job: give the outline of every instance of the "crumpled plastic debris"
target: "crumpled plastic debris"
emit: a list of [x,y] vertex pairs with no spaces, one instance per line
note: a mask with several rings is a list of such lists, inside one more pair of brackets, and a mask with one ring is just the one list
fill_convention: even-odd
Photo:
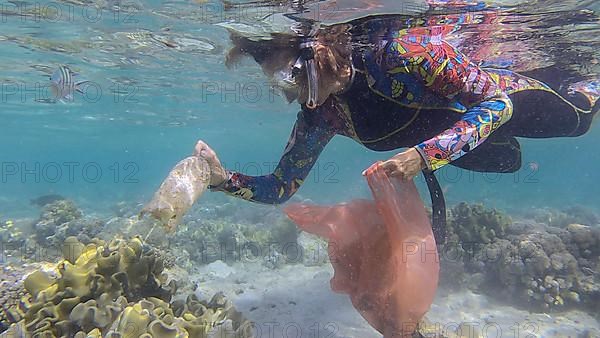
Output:
[[328,253],[335,272],[330,284],[333,291],[349,294],[353,305],[368,322],[385,337],[407,337],[413,334],[419,322],[431,306],[437,289],[439,274],[439,258],[430,222],[414,182],[404,182],[396,178],[389,178],[378,165],[367,173],[367,180],[375,201],[362,199],[331,206],[323,206],[308,204],[291,204],[283,210],[304,231],[326,238],[329,242]]
[[153,198],[142,210],[139,216],[142,217],[148,214],[159,220],[166,229],[171,232],[180,224],[183,217],[199,197],[207,190],[210,180],[210,168],[206,159],[196,156],[191,156],[182,160],[174,167],[155,193]]

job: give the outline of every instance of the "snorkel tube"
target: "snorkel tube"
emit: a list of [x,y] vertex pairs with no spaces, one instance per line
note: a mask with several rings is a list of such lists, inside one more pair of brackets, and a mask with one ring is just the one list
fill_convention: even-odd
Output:
[[301,37],[300,50],[300,54],[293,68],[292,73],[296,77],[302,68],[304,68],[306,72],[308,85],[308,95],[306,105],[309,109],[315,109],[318,105],[318,75],[315,63],[315,52],[314,48],[316,44],[315,36],[319,28],[317,24],[305,21],[291,28]]
[[318,89],[318,77],[316,68],[315,64],[314,53],[314,47],[315,43],[313,39],[312,41],[307,41],[300,44],[301,49],[300,58],[303,62],[306,70],[307,75],[308,87],[308,96],[307,100],[306,105],[309,109],[314,109],[317,107]]

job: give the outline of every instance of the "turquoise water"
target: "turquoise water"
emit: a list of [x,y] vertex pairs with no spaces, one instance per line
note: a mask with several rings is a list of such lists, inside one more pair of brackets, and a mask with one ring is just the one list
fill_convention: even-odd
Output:
[[[118,201],[146,202],[173,165],[191,152],[197,139],[203,139],[214,148],[227,168],[266,175],[277,162],[293,125],[298,106],[273,93],[258,66],[248,59],[231,71],[224,66],[224,55],[230,46],[227,31],[213,24],[231,18],[218,4],[177,1],[155,2],[122,4],[119,13],[109,6],[66,2],[16,3],[2,2],[0,80],[3,84],[0,152],[3,164],[0,197],[0,213],[10,216],[24,216],[38,213],[27,201],[40,195],[57,193],[73,199],[84,208],[103,213]],[[586,136],[571,139],[523,140],[524,166],[518,174],[496,175],[474,174],[450,168],[439,173],[450,204],[463,200],[476,201],[509,209],[520,209],[535,206],[561,207],[578,204],[591,208],[598,208],[600,154],[596,149],[600,131],[595,125]],[[595,54],[599,41],[598,26],[587,22],[562,25],[561,14],[568,24],[568,9],[592,7],[594,2],[573,4],[544,2],[547,8],[520,6],[520,12],[537,11],[538,16],[524,21],[537,21],[521,40],[534,52],[543,51],[560,61],[562,50],[569,55],[580,55],[577,66],[586,67],[588,76],[598,70]],[[299,195],[321,202],[341,201],[368,193],[360,172],[374,161],[388,158],[395,153],[373,153],[347,139],[336,137],[327,147]],[[81,74],[77,78],[92,81],[94,85],[68,103],[47,103],[48,93],[34,88],[48,85],[47,76],[63,63]],[[505,24],[506,29],[488,37],[490,43],[501,43],[520,26]],[[556,36],[544,36],[538,32],[561,32]],[[160,40],[177,42],[176,49]],[[545,15],[554,19],[543,26]],[[35,16],[36,9],[47,17]],[[147,38],[150,31],[156,38]],[[209,194],[203,200],[215,198]]]
[[[227,22],[258,26],[259,20],[290,8],[286,5],[233,7],[229,9],[216,0],[136,1],[101,0],[0,1],[0,230],[13,237],[13,222],[21,229],[45,229],[48,219],[37,220],[42,209],[29,201],[47,194],[59,194],[74,201],[88,218],[50,226],[54,235],[14,234],[25,245],[54,245],[70,230],[82,237],[109,237],[148,231],[149,225],[132,217],[147,203],[175,164],[192,153],[197,140],[204,140],[215,150],[226,168],[252,175],[268,175],[277,164],[292,130],[300,105],[286,103],[253,60],[245,59],[230,70],[225,65],[225,56],[231,45],[227,31],[217,23]],[[488,218],[491,228],[467,228],[484,218],[451,225],[463,244],[484,249],[480,257],[461,247],[464,258],[441,257],[440,287],[429,314],[431,321],[502,326],[506,336],[572,337],[591,337],[598,333],[599,295],[598,224],[547,226],[553,211],[583,206],[565,218],[571,222],[575,213],[600,212],[600,151],[600,127],[595,120],[589,133],[577,138],[520,139],[523,152],[523,168],[515,174],[486,174],[469,172],[448,166],[437,172],[449,209],[464,200],[503,210],[516,220],[510,227]],[[268,229],[275,239],[286,240],[293,233],[293,243],[303,249],[325,244],[285,228],[282,210],[241,202],[222,193],[205,193],[176,233],[163,236],[163,231],[149,231],[146,242],[158,246],[174,265],[169,272],[181,279],[186,293],[190,289],[202,297],[223,290],[246,316],[264,327],[274,323],[300,323],[305,329],[336,324],[343,330],[327,337],[379,337],[345,296],[330,291],[331,265],[321,263],[283,264],[282,254],[269,249],[256,261],[208,262],[200,260],[206,240],[218,239],[218,245],[244,242],[236,225],[251,230],[242,237],[262,238],[259,230]],[[467,55],[483,54],[487,64],[523,72],[551,66],[562,71],[550,76],[564,85],[575,79],[600,79],[600,1],[538,1],[504,0],[487,5],[496,5],[491,22],[466,23],[448,39]],[[342,202],[372,194],[361,172],[376,161],[388,159],[398,151],[375,152],[339,135],[330,142],[294,199],[327,204]],[[346,0],[331,12],[308,13],[329,23],[381,12],[417,16],[424,3],[392,0]],[[75,93],[73,102],[51,102],[50,76],[64,64],[77,73],[75,81],[89,81],[83,93]],[[415,179],[426,205],[430,202],[422,177]],[[2,242],[0,268],[13,259]],[[10,270],[1,270],[1,283],[9,279]],[[440,253],[452,256],[453,242]],[[543,305],[530,313],[527,302]],[[549,219],[532,220],[537,211]],[[457,10],[478,17],[480,12]],[[351,9],[365,5],[372,6],[369,10]],[[492,242],[483,244],[485,236],[492,236]],[[326,9],[329,0],[318,4]]]

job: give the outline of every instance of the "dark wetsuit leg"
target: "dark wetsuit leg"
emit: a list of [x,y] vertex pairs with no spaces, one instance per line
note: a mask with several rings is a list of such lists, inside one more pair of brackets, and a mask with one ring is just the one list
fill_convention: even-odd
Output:
[[515,137],[536,138],[571,137],[581,136],[589,130],[594,114],[598,111],[599,103],[590,111],[589,102],[582,94],[566,95],[568,102],[558,94],[550,91],[536,90],[526,90],[508,95],[512,102],[514,111],[511,119],[495,133],[484,143],[466,155],[450,163],[464,169],[481,172],[511,173],[521,169],[521,152],[519,143]]
[[476,148],[468,154],[450,163],[456,167],[479,172],[511,173],[518,171],[521,166],[521,152],[520,145],[515,137],[500,135],[492,135],[488,140]]
[[[513,103],[514,111],[513,118],[502,127],[504,134],[509,134],[513,136],[531,138],[575,137],[586,133],[589,129],[591,125],[593,114],[589,112],[585,112],[582,110],[589,110],[589,103],[584,101],[583,96],[573,96],[569,98],[572,105],[567,102],[555,93],[543,91],[527,90],[509,95]],[[578,109],[574,105],[583,109]],[[586,102],[588,107],[585,107]]]

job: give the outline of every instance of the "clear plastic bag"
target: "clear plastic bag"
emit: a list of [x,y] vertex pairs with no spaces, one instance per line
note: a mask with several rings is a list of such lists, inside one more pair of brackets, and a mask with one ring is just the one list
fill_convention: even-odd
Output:
[[207,161],[203,158],[195,156],[191,156],[179,162],[171,171],[154,195],[153,199],[144,207],[140,213],[140,218],[147,214],[151,215],[158,220],[170,231],[174,231],[176,227],[180,224],[183,217],[195,202],[207,189],[210,181],[210,169]]
[[366,176],[375,201],[357,200],[332,206],[293,204],[285,208],[287,215],[304,230],[329,240],[328,251],[335,273],[331,281],[332,291],[349,294],[353,305],[372,326],[386,337],[410,337],[432,303],[437,289],[439,274],[439,259],[430,221],[414,183],[388,178],[381,168],[377,167]]

